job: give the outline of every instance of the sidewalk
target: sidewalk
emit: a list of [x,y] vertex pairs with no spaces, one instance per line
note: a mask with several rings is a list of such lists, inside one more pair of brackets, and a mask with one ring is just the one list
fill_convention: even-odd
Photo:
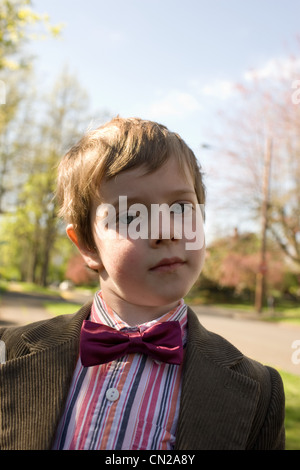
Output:
[[92,296],[86,292],[78,293],[70,291],[62,292],[57,290],[57,295],[50,295],[39,293],[21,292],[18,287],[14,288],[13,285],[10,290],[2,292],[0,298],[0,327],[18,326],[46,319],[52,318],[54,316],[47,311],[43,304],[48,301],[52,303],[57,302],[61,304],[62,302],[78,304],[82,305],[89,300]]
[[43,295],[9,291],[1,293],[0,312],[0,327],[18,326],[34,322],[52,317],[43,306],[43,303],[50,298]]

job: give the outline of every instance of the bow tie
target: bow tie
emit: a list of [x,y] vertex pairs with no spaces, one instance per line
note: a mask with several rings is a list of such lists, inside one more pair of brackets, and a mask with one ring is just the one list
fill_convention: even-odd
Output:
[[133,330],[117,330],[108,326],[85,320],[83,324],[81,332],[80,347],[81,362],[85,367],[106,363],[130,353],[141,353],[146,354],[159,361],[174,364],[180,364],[182,360],[183,349],[182,344],[181,328],[179,322],[173,321],[157,323],[141,333],[137,328]]

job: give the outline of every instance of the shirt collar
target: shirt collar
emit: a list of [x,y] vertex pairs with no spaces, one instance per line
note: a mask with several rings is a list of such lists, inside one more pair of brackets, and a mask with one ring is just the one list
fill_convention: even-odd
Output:
[[[99,323],[104,324],[119,330],[126,328],[126,329],[135,328],[130,326],[119,317],[118,314],[111,309],[104,300],[102,294],[101,289],[95,293],[92,306],[90,320]],[[179,321],[182,330],[183,340],[186,338],[187,326],[187,306],[182,298],[180,299],[179,304],[172,310],[164,314],[160,317],[154,320],[139,325],[140,330],[144,330],[158,322],[173,321]]]

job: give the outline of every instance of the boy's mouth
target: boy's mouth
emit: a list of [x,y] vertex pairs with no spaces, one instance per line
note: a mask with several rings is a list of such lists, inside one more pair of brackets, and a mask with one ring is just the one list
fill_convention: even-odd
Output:
[[165,258],[158,262],[155,266],[150,269],[150,271],[163,272],[173,271],[182,266],[185,262],[181,259],[177,257],[172,257],[174,258]]

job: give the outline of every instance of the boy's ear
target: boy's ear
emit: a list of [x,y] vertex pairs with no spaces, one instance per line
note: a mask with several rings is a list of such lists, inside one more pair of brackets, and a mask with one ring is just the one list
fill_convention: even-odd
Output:
[[86,247],[79,239],[75,231],[73,224],[69,224],[66,229],[67,234],[70,240],[76,245],[82,256],[86,264],[92,269],[98,271],[102,266],[101,260],[99,255],[96,249],[95,250],[91,250]]

